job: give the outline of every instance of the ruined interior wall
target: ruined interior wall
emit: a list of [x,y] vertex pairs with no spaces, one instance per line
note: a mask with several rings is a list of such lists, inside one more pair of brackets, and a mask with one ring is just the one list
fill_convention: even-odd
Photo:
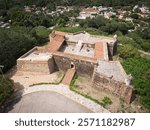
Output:
[[75,46],[77,43],[69,41],[66,41],[66,44]]
[[127,103],[130,103],[132,99],[133,95],[133,87],[129,86],[126,86],[125,83],[122,83],[118,81],[116,81],[112,79],[110,79],[104,76],[99,74],[100,73],[94,72],[93,78],[92,80],[92,84],[94,87],[101,88],[105,90],[107,90],[117,95],[118,96],[122,97]]
[[114,44],[113,51],[113,55],[115,55],[117,53],[118,41],[117,39]]
[[[83,47],[87,47],[95,49],[93,48],[95,48],[95,44],[82,43],[83,45]],[[66,41],[67,44],[70,45],[76,46],[77,43],[76,42]]]
[[92,77],[95,65],[96,64],[86,61],[80,60],[68,58],[64,56],[62,56],[54,55],[54,60],[59,70],[65,71],[69,69],[70,67],[71,69],[71,64],[72,62],[75,66],[76,73],[79,75],[85,76],[89,76]]
[[112,44],[107,44],[108,46],[109,56],[111,57],[115,55],[117,51],[117,50],[118,41],[117,40]]

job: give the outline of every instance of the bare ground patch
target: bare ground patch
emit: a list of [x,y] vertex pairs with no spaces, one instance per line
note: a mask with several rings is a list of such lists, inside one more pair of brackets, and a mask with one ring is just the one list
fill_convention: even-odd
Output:
[[57,71],[51,74],[45,74],[29,72],[17,71],[16,72],[16,68],[13,68],[7,75],[15,82],[13,83],[18,83],[25,87],[28,87],[34,84],[47,83],[56,83],[61,82],[59,81],[63,78],[64,74],[62,71]]
[[108,91],[92,86],[91,81],[91,79],[90,78],[78,76],[78,77],[75,82],[74,85],[76,86],[75,89],[76,91],[85,95],[87,95],[91,97],[99,102],[103,102],[103,100],[106,96],[107,97],[112,101],[112,104],[108,105],[105,106],[105,108],[109,110],[111,112],[146,112],[146,111],[143,107],[139,105],[137,97],[131,104],[129,104],[125,103],[121,98],[113,94]]

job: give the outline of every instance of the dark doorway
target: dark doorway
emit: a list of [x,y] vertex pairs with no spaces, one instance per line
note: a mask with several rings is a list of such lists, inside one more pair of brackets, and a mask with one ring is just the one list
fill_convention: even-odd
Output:
[[75,68],[75,66],[73,62],[71,62],[70,68]]

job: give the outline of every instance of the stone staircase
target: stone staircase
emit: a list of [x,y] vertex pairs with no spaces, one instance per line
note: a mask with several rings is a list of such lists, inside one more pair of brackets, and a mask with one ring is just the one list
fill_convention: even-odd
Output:
[[66,85],[70,85],[71,82],[73,77],[75,74],[75,69],[73,68],[69,69],[68,69],[62,82],[62,84]]

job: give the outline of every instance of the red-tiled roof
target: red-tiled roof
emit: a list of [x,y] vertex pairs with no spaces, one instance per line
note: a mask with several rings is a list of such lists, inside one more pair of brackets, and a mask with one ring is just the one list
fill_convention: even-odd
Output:
[[51,36],[52,37],[50,42],[48,46],[49,51],[53,52],[59,50],[59,49],[63,43],[64,41],[64,36],[55,34],[56,33],[52,33]]
[[104,59],[104,54],[103,43],[95,43],[95,51],[94,58],[99,59]]

